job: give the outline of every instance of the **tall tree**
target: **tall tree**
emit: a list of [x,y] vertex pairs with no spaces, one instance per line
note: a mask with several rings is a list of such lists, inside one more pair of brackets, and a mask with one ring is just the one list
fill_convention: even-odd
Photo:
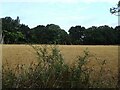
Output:
[[24,38],[23,42],[28,42],[26,43],[31,42],[31,38],[30,31],[31,31],[29,27],[27,25],[23,24],[21,24],[18,30],[18,31],[22,33]]
[[89,44],[87,45],[91,44],[89,45],[94,44],[95,44],[95,40],[97,35],[96,36],[97,27],[96,26],[92,26],[92,27],[87,28],[85,31],[84,44]]
[[115,44],[116,42],[116,34],[114,29],[113,28],[106,25],[102,26],[99,26],[98,29],[101,33],[102,36],[103,34],[103,39],[102,43],[105,44]]
[[46,30],[47,34],[48,38],[49,36],[48,40],[49,38],[48,42],[49,40],[48,44],[54,44],[54,43],[58,44],[60,41],[60,36],[61,28],[57,25],[53,24],[49,24],[46,26],[47,32]]
[[114,28],[117,34],[116,33],[117,43],[118,44],[120,45],[120,26],[117,26]]
[[71,43],[74,44],[83,44],[84,35],[85,29],[85,27],[79,26],[74,26],[76,27],[71,27],[68,32],[69,32],[70,37],[71,39]]
[[48,40],[48,37],[46,31],[46,27],[43,25],[39,25],[36,27],[31,29],[31,34],[30,32],[31,36],[31,41],[34,43],[47,44]]
[[[18,16],[16,20],[15,18],[15,20],[10,17],[4,17],[6,18],[1,18],[2,20],[2,30],[3,30],[2,34],[4,38],[4,43],[19,43],[19,40],[21,40],[25,39],[24,38],[21,32],[19,32],[20,25],[19,21],[20,23]],[[21,42],[22,41],[20,41],[20,42]]]

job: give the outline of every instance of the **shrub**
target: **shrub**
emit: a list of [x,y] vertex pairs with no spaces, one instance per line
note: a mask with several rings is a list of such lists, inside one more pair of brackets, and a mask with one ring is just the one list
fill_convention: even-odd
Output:
[[[106,63],[105,59],[99,63],[100,66],[99,73],[98,71],[96,75],[96,71],[86,65],[89,63],[90,53],[87,49],[84,51],[84,55],[82,56],[78,56],[77,59],[73,65],[74,66],[70,66],[64,63],[64,59],[61,54],[60,51],[57,46],[52,46],[48,47],[47,45],[43,46],[33,46],[32,44],[33,49],[35,50],[38,57],[38,62],[37,64],[31,63],[29,67],[28,68],[24,65],[18,65],[16,71],[14,71],[10,69],[8,64],[6,65],[8,68],[9,69],[5,69],[3,66],[3,88],[100,88],[105,87],[103,88],[112,87],[116,87],[117,84],[115,82],[114,77],[112,77],[106,80],[104,76],[106,76],[104,72],[104,66]],[[91,78],[95,76],[92,75],[94,75],[98,78],[94,80],[95,79]],[[100,62],[96,59],[97,61]],[[110,74],[112,75],[111,72]],[[16,72],[18,73],[15,73]]]

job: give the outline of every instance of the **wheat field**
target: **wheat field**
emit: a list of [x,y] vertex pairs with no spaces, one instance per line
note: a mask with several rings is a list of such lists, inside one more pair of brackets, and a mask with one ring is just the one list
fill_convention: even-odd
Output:
[[[117,73],[118,69],[118,46],[113,46],[109,45],[111,46],[95,45],[58,45],[58,47],[61,53],[62,54],[66,64],[67,62],[69,65],[73,65],[71,64],[74,63],[76,58],[78,57],[76,56],[81,56],[83,55],[83,51],[87,48],[90,53],[91,57],[90,59],[89,57],[90,65],[95,65],[96,61],[92,59],[95,59],[95,56],[99,61],[102,60],[106,60],[107,64],[106,63],[106,68],[110,68],[114,73]],[[12,68],[16,65],[18,64],[22,64],[29,65],[31,63],[37,63],[37,55],[36,55],[34,50],[31,46],[27,45],[2,45],[2,65],[5,66],[7,62],[10,68]]]

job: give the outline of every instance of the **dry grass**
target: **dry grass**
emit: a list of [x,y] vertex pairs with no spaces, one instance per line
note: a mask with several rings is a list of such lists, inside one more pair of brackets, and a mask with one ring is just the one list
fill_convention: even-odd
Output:
[[83,52],[87,47],[89,52],[90,50],[91,55],[92,55],[94,56],[90,58],[90,59],[92,63],[90,64],[94,64],[95,62],[95,60],[91,60],[95,58],[93,57],[95,57],[100,60],[106,60],[107,62],[108,67],[113,71],[117,72],[118,64],[118,46],[77,46],[71,45],[73,46],[60,46],[60,50],[62,51],[62,55],[63,54],[65,59],[67,63],[72,63],[73,61],[74,59],[75,61],[76,56],[83,54]]
[[[96,58],[97,56],[97,59],[102,60],[106,60],[107,62],[106,67],[109,67],[115,74],[117,71],[118,65],[117,67],[118,61],[118,46],[95,46],[83,45],[85,46],[79,45],[68,45],[70,46],[64,45],[59,45],[59,48],[62,54],[65,61],[65,63],[67,63],[71,65],[71,64],[75,62],[74,61],[77,56],[82,55],[84,50],[85,50],[87,47],[89,52],[90,50],[91,55],[95,56]],[[15,66],[13,65],[22,64],[29,65],[31,62],[36,63],[37,63],[37,58],[35,53],[32,47],[28,45],[3,45],[2,48],[2,52],[3,60],[2,58],[3,65],[5,65],[7,60],[8,65],[13,68]],[[96,59],[94,57],[91,57],[90,60],[91,61],[90,65],[95,65],[96,61],[92,59]],[[97,68],[97,65],[96,66]]]
[[[82,78],[83,77],[82,75],[84,74],[86,78],[85,78],[85,82],[83,82],[83,84],[81,83],[82,86],[84,84],[85,86],[86,84],[84,84],[86,82],[88,84],[88,87],[89,87],[89,85],[92,85],[91,87],[117,87],[117,80],[118,78],[117,78],[118,65],[118,46],[85,46],[78,45],[77,47],[76,45],[69,45],[68,47],[67,45],[60,45],[57,47],[60,50],[63,57],[63,59],[60,59],[60,62],[61,60],[64,60],[64,62],[71,66],[73,65],[73,69],[71,68],[68,69],[68,70],[72,70],[70,72],[73,73],[72,71],[74,71],[75,70],[74,75],[73,76],[76,76],[77,75],[77,77],[79,72],[78,73],[79,69],[78,68],[82,68],[80,69],[81,71],[80,72],[83,71],[83,73],[80,74],[82,77],[81,78],[78,78],[76,77],[76,79],[75,79],[75,77],[70,77],[68,76],[68,78],[72,78],[70,80],[72,80],[72,82],[69,83],[73,83],[74,82],[74,78],[75,80],[77,79],[78,81],[80,81],[79,83],[80,84],[81,80],[83,80],[84,78]],[[21,80],[19,74],[24,76],[24,74],[21,74],[17,71],[24,72],[25,67],[24,66],[30,66],[31,68],[30,68],[30,71],[31,71],[31,68],[33,68],[33,66],[36,66],[37,64],[38,63],[37,54],[35,53],[35,50],[36,50],[35,48],[34,49],[30,46],[29,45],[3,45],[2,49],[3,48],[2,56],[3,55],[3,67],[5,68],[8,69],[8,72],[7,73],[5,69],[3,69],[4,70],[4,73],[6,73],[6,74],[3,74],[4,76],[4,84],[6,88],[6,84],[8,86],[8,85],[12,85],[12,83],[9,82],[9,83],[7,81],[10,81],[11,80],[11,78],[14,78],[14,80],[17,80],[17,79],[14,78],[14,71],[20,74],[19,74],[15,74],[15,75],[18,75],[18,81]],[[48,61],[48,60],[51,60],[54,61],[54,59],[56,60],[59,61],[59,59],[56,58],[57,55],[56,53],[56,51],[54,52],[53,56],[55,56],[53,59],[51,59],[51,56],[49,57],[49,52],[48,53],[46,51],[44,51],[44,49],[45,47],[43,47],[44,48],[38,49],[37,51],[40,50],[41,53],[43,53],[44,55],[47,56],[45,60],[44,56],[42,56],[42,54],[39,56],[39,53],[38,56],[39,56],[39,60],[42,60],[43,59],[43,61],[46,60]],[[35,78],[31,79],[32,81],[37,80],[35,79],[36,77],[35,75],[38,75],[40,73],[39,70],[37,71],[37,69],[35,69],[36,71],[32,73],[32,72],[30,73],[30,76],[31,76],[31,74],[33,74],[32,76]],[[54,69],[58,71],[55,71],[55,73],[58,72],[60,68],[56,67],[60,65],[61,66],[61,64],[60,63],[58,64],[58,62]],[[51,53],[52,53],[53,49],[57,50],[55,49],[55,47],[53,49],[47,48],[47,50],[51,51]],[[44,68],[46,68],[46,62],[43,62],[43,67],[45,65],[45,67]],[[77,67],[75,68],[76,65],[78,64],[78,66],[81,66],[81,67]],[[10,73],[9,71],[12,71],[13,72],[13,74]],[[84,60],[87,60],[86,65]],[[13,86],[14,86],[14,81],[11,81],[11,82],[13,82]],[[67,68],[66,69],[65,68],[63,68],[63,71],[64,71],[64,69],[67,70]],[[52,65],[53,63],[51,63],[51,66],[54,66],[54,65]],[[78,83],[74,83],[76,86]],[[27,72],[29,72],[28,67]],[[24,83],[24,78],[22,78]],[[45,55],[45,52],[46,52],[47,55]],[[43,76],[46,78],[46,76],[44,75]],[[62,66],[60,71],[62,70]],[[64,76],[64,72],[62,77]],[[50,72],[48,72],[49,73],[52,71],[50,70]],[[39,46],[42,47],[42,45]],[[88,51],[91,53],[88,53]],[[40,65],[40,68],[42,64]],[[18,82],[18,84],[21,82]],[[70,85],[73,85],[73,84],[70,84]],[[41,71],[43,68],[40,70]],[[43,49],[43,51],[41,51]],[[11,70],[9,68],[11,68]],[[46,71],[47,69],[45,69]],[[76,74],[75,72],[77,72]],[[28,75],[27,73],[26,75]],[[28,81],[30,80],[28,79]],[[55,79],[55,81],[57,80]],[[36,74],[33,73],[36,73]],[[48,74],[45,74],[48,75]],[[59,80],[60,81],[61,79]],[[42,85],[39,83],[39,84]],[[24,84],[27,85],[27,84]],[[61,75],[60,73],[59,73]]]

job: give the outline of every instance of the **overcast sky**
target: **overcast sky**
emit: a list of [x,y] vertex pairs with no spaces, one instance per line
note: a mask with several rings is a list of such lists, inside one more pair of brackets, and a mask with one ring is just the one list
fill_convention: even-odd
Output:
[[38,25],[56,24],[60,26],[61,28],[66,30],[67,32],[71,26],[81,25],[87,28],[93,26],[107,25],[115,27],[118,23],[118,17],[110,14],[109,9],[112,7],[116,6],[118,0],[18,0],[20,1],[14,0],[1,0],[0,3],[0,8],[2,12],[0,13],[0,17],[4,17],[9,16],[13,18],[14,20],[18,15],[20,18],[21,23],[28,25],[31,29],[32,28]]

